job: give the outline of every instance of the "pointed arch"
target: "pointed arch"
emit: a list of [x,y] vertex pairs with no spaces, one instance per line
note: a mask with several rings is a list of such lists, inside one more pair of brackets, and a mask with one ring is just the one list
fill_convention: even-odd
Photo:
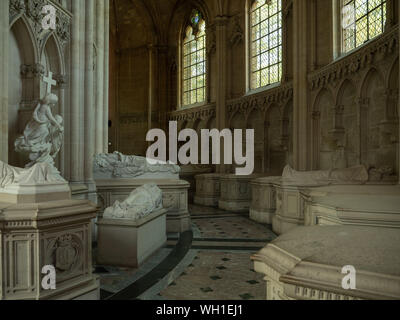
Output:
[[23,60],[26,65],[32,65],[38,60],[39,56],[38,49],[36,45],[34,34],[28,22],[25,17],[26,16],[21,16],[13,22],[13,23],[10,27],[10,31],[15,35]]

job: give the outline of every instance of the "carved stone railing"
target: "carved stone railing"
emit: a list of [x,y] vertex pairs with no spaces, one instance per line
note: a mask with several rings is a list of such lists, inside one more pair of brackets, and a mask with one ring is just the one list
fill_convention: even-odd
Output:
[[383,59],[388,55],[394,53],[398,47],[399,34],[398,29],[398,25],[389,31],[355,51],[312,73],[308,77],[310,88],[313,91],[320,89],[327,85],[331,84],[334,86],[343,79],[364,69],[369,67],[374,61]]

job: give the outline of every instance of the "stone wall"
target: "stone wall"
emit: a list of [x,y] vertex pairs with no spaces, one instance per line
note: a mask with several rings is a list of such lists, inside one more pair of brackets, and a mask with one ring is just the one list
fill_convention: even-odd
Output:
[[[156,127],[166,128],[168,120],[178,120],[178,128],[192,128],[198,131],[204,128],[250,128],[255,129],[255,172],[279,176],[287,163],[300,170],[329,169],[364,164],[374,173],[375,179],[394,180],[398,174],[398,54],[398,3],[393,0],[387,1],[387,23],[385,32],[348,55],[343,55],[340,51],[338,10],[339,0],[283,1],[283,76],[280,84],[253,91],[249,90],[249,23],[248,12],[251,0],[234,1],[220,0],[163,1],[149,0],[145,7],[138,1],[118,1],[117,24],[120,29],[120,47],[131,41],[130,47],[143,43],[143,36],[147,39],[147,47],[132,63],[141,65],[135,70],[143,76],[151,75],[129,94],[118,89],[120,101],[116,103],[115,109],[124,128],[114,138],[117,149],[144,153],[143,134],[137,131]],[[185,109],[180,105],[180,45],[185,24],[194,7],[201,11],[207,24],[207,99],[203,105]],[[128,21],[132,15],[140,20],[140,28],[127,28],[123,23]],[[216,166],[219,173],[233,172],[234,166]],[[133,121],[126,120],[126,116],[140,111],[142,116]],[[120,86],[124,87],[126,77],[121,74],[117,77]],[[124,101],[131,101],[124,113],[117,108],[127,105]],[[134,91],[142,93],[140,97],[132,96]],[[140,75],[130,75],[134,79]],[[146,93],[142,87],[149,89]]]

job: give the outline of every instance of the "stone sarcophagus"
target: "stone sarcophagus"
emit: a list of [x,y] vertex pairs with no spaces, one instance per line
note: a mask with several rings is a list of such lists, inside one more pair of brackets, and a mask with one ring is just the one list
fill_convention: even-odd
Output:
[[97,222],[98,228],[98,244],[97,263],[101,265],[125,267],[135,268],[140,266],[146,259],[157,251],[167,242],[166,227],[166,209],[160,209],[145,217],[135,220],[102,218]]
[[[0,163],[2,167],[0,181],[0,300],[91,299],[99,299],[99,281],[92,273],[91,221],[96,217],[97,207],[87,200],[71,200],[69,188],[67,182],[61,178],[51,165],[44,163],[37,164],[29,169],[16,168]],[[44,267],[50,267],[55,273],[55,284],[51,289],[43,285],[44,277],[48,272],[42,273]]]
[[251,191],[251,186],[250,181],[259,178],[263,175],[252,174],[254,175],[243,176],[230,174],[221,176],[220,182],[221,186],[221,196],[219,202],[219,208],[224,210],[241,213],[241,212],[245,213],[248,212],[250,207],[252,194]]
[[132,191],[147,183],[154,183],[162,190],[163,204],[163,208],[167,210],[167,232],[183,232],[191,229],[190,216],[188,209],[188,190],[190,186],[188,182],[181,180],[176,180],[162,179],[158,180],[154,179],[150,180],[136,179],[109,179],[105,180],[96,180],[100,207],[102,213],[107,208],[113,205],[117,200],[121,201],[127,198]]
[[251,181],[252,199],[250,210],[250,218],[255,221],[265,224],[272,224],[272,219],[275,213],[276,209],[276,183],[280,182],[280,177],[266,177],[257,179]]
[[162,190],[163,200],[163,208],[167,210],[167,232],[183,232],[191,229],[190,217],[188,209],[188,191],[191,185],[187,182],[179,179],[180,168],[176,165],[168,163],[162,164],[153,164],[144,157],[132,156],[127,156],[115,151],[113,154],[101,154],[96,156],[94,160],[94,175],[96,183],[98,196],[98,201],[101,207],[100,215],[107,208],[111,206],[117,201],[121,201],[127,198],[132,191],[146,184],[152,183],[158,186]]
[[213,172],[213,168],[211,166],[205,165],[195,165],[189,164],[191,165],[185,165],[181,166],[181,170],[179,175],[180,179],[184,180],[190,183],[190,188],[188,194],[189,202],[193,203],[195,195],[196,195],[196,176]]
[[221,191],[220,186],[220,182],[221,174],[203,174],[195,176],[196,182],[196,194],[194,198],[194,203],[198,205],[208,206],[213,207],[218,207],[218,202],[220,198]]
[[[255,271],[263,275],[266,282],[266,300],[400,300],[400,261],[398,253],[400,249],[400,231],[396,229],[388,229],[372,227],[348,226],[313,226],[311,227],[298,227],[279,237],[256,254],[252,256]],[[354,288],[344,287],[344,281],[349,266],[355,268]]]

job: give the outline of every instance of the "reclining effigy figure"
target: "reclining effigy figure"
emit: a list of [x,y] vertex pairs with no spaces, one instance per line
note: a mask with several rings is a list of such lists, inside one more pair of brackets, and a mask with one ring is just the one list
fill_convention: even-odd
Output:
[[113,206],[106,209],[103,215],[103,218],[116,219],[124,219],[137,220],[163,208],[162,203],[162,191],[154,184],[148,184],[136,189],[131,193],[127,199],[122,202],[116,201]]
[[177,165],[169,163],[161,164],[150,164],[145,157],[135,156],[134,155],[130,156],[124,155],[118,151],[111,154],[99,154],[95,156],[94,163],[94,171],[96,177],[113,178],[134,178],[146,174],[164,174],[173,176],[177,178],[181,168]]
[[367,170],[364,166],[357,166],[345,169],[337,169],[314,171],[303,172],[297,171],[292,168],[289,165],[285,167],[282,177],[282,180],[289,183],[307,185],[334,184],[362,184],[367,182],[369,177]]

